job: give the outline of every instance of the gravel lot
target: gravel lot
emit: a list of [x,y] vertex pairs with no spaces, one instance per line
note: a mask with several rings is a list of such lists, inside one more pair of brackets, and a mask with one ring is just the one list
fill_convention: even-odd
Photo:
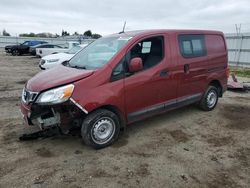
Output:
[[211,112],[202,112],[194,106],[185,107],[156,117],[132,124],[113,146],[97,151],[82,144],[80,136],[58,136],[51,138],[32,141],[20,142],[17,136],[27,132],[34,131],[34,128],[24,126],[19,111],[20,95],[25,82],[39,71],[38,64],[39,59],[30,56],[12,57],[0,51],[0,187],[122,187],[239,187],[250,187],[250,93],[240,92],[226,92],[223,98],[219,100],[217,108]]

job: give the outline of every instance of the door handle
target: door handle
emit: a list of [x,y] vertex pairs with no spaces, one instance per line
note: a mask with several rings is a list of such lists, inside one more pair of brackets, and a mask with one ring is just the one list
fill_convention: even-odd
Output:
[[189,69],[189,64],[184,64],[184,73],[188,74],[190,72]]
[[160,73],[160,77],[167,77],[169,74],[168,70],[162,70]]

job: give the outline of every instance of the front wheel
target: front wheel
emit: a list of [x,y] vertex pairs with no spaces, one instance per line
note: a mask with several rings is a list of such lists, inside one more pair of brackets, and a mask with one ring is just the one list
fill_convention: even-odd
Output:
[[100,109],[93,112],[86,117],[83,122],[81,130],[82,140],[83,138],[84,143],[96,149],[100,149],[110,145],[118,138],[120,130],[120,124],[119,119],[116,114],[108,110],[104,109]]
[[209,111],[214,109],[217,104],[218,100],[218,89],[214,86],[209,86],[207,90],[203,96],[200,102],[200,108],[205,111]]

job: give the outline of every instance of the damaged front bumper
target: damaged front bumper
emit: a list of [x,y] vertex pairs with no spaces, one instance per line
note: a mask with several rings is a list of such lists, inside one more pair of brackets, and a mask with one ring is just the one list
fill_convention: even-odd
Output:
[[25,124],[32,125],[36,125],[42,130],[56,126],[59,126],[61,130],[66,132],[75,126],[80,126],[84,117],[85,117],[88,112],[82,106],[77,103],[74,99],[70,98],[71,99],[63,103],[54,105],[40,105],[35,103],[27,104],[29,105],[25,104],[22,100],[21,105],[21,111]]

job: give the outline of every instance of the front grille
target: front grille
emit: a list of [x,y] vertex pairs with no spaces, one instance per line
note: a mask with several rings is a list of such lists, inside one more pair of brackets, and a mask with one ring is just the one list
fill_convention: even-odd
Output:
[[40,65],[41,65],[45,64],[45,60],[41,59],[40,61]]
[[22,98],[23,102],[27,104],[28,104],[35,101],[38,95],[38,92],[32,92],[25,89],[23,89]]

